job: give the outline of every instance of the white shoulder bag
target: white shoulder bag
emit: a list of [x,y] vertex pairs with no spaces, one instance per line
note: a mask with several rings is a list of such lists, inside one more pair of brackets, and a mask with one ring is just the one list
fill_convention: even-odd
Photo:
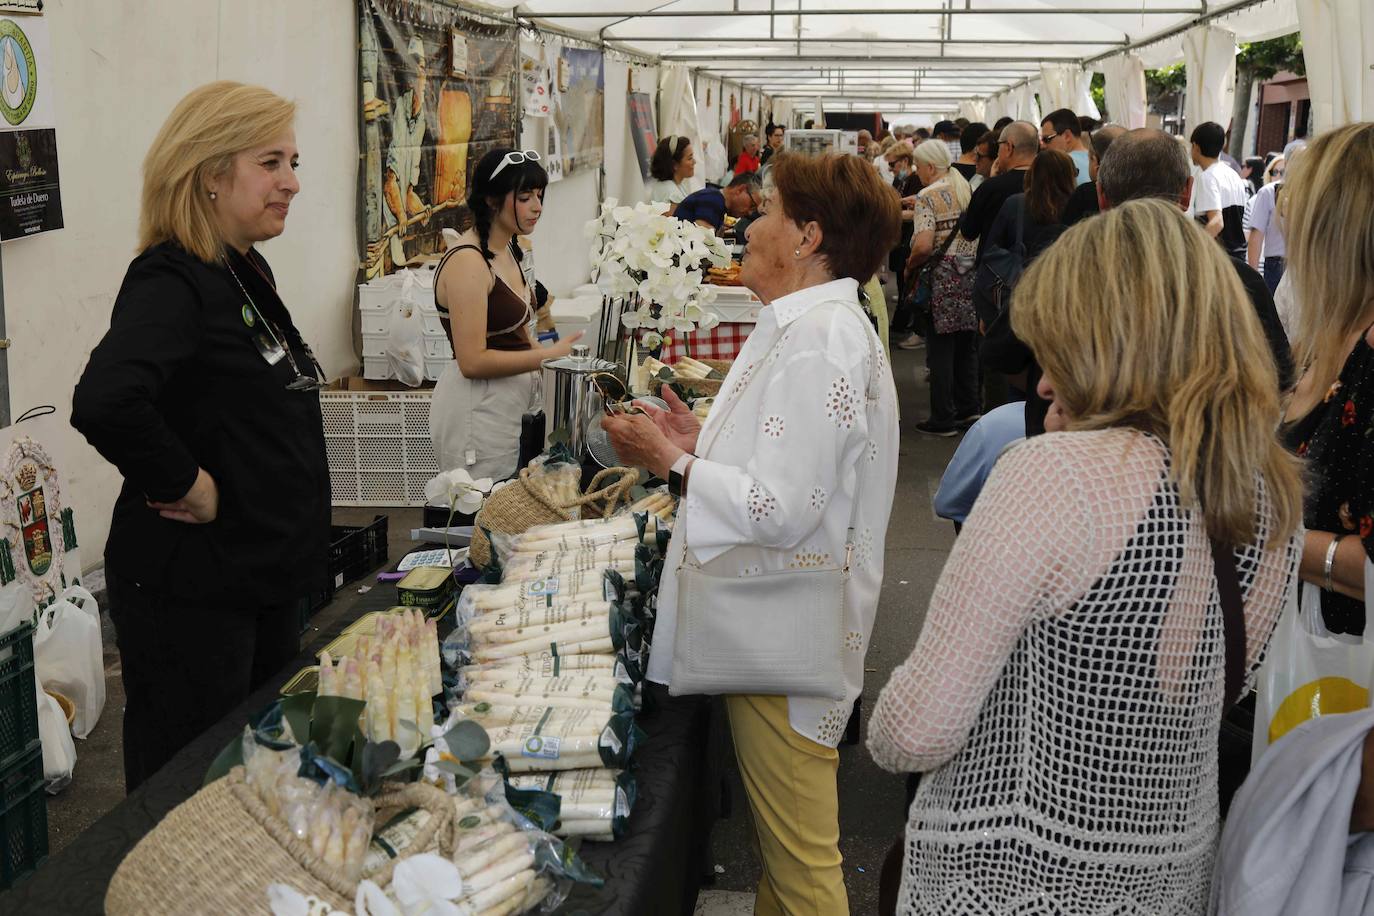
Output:
[[[780,695],[844,700],[846,687],[842,661],[845,586],[849,578],[855,527],[860,504],[867,462],[860,462],[846,539],[844,565],[770,572],[748,577],[712,576],[690,561],[686,542],[678,572],[678,611],[670,687],[671,695],[708,694]],[[860,313],[870,348],[870,369],[865,392],[869,416],[878,397],[878,356],[872,330]],[[686,539],[685,510],[678,526],[678,534]],[[731,410],[744,392],[740,388],[726,408]]]

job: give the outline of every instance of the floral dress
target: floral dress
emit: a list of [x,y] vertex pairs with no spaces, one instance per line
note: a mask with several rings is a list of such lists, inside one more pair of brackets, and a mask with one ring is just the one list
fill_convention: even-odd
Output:
[[[1307,464],[1309,478],[1303,521],[1308,529],[1353,534],[1361,538],[1367,554],[1374,558],[1374,351],[1362,335],[1324,399],[1310,413],[1284,430],[1286,442]],[[1331,632],[1362,634],[1365,626],[1365,603],[1333,592],[1322,594],[1323,617]]]
[[[977,318],[972,304],[973,265],[978,243],[958,236],[945,253],[941,263],[935,268],[930,301],[932,322],[936,333],[944,334],[977,330]],[[919,193],[914,207],[912,225],[914,235],[927,231],[934,231],[934,252],[938,253],[951,233],[956,231],[963,213],[946,178],[941,178],[933,182]]]

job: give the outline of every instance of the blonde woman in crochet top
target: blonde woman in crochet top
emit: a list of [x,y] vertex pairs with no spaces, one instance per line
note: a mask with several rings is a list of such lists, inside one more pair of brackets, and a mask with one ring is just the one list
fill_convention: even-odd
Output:
[[1040,393],[1052,402],[1046,434],[1011,449],[996,466],[942,572],[915,650],[882,691],[870,722],[869,748],[877,763],[896,772],[926,772],[909,811],[899,914],[1205,913],[1218,830],[1217,739],[1223,704],[1225,646],[1209,538],[1233,546],[1246,620],[1247,672],[1259,664],[1300,555],[1301,486],[1297,468],[1274,436],[1280,415],[1275,374],[1261,328],[1225,255],[1173,206],[1141,200],[1075,226],[1034,263],[1017,288],[1014,327],[1046,371]]

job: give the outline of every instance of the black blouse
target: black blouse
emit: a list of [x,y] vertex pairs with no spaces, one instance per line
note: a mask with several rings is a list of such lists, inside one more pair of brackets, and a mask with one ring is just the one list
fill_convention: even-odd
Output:
[[[1362,335],[1338,377],[1323,399],[1309,414],[1287,427],[1284,441],[1308,464],[1308,479],[1303,524],[1309,529],[1354,534],[1361,539],[1367,555],[1374,558],[1374,351]],[[1363,634],[1365,626],[1365,603],[1334,592],[1322,592],[1322,611],[1327,627],[1331,632]]]
[[[270,269],[260,254],[229,252],[229,266],[209,264],[166,242],[149,249],[132,262],[113,306],[110,329],[93,352],[73,396],[72,423],[125,478],[116,503],[105,555],[109,568],[148,587],[204,605],[245,606],[287,603],[319,589],[327,581],[330,495],[319,398],[317,392],[286,389],[297,374],[286,358],[269,365],[257,342],[266,318],[287,338],[300,373],[311,376],[314,365],[284,303],[275,292]],[[219,488],[219,516],[210,524],[196,525],[163,519],[145,503],[175,501],[185,495],[203,466]]]

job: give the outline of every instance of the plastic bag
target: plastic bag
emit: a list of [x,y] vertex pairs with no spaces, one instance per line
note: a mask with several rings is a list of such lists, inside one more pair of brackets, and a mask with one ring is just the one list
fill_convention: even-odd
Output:
[[1367,634],[1365,638],[1328,633],[1322,620],[1319,588],[1299,581],[1290,589],[1287,604],[1271,637],[1265,660],[1258,674],[1252,767],[1270,745],[1311,717],[1355,711],[1369,706],[1369,690],[1374,669],[1374,643]]
[[385,353],[393,376],[410,387],[418,387],[425,379],[423,324],[421,312],[421,299],[426,294],[411,272],[407,270],[393,303]]
[[510,775],[507,779],[508,800],[514,789],[517,799],[523,800],[527,793],[550,793],[560,798],[559,817],[551,832],[560,837],[582,837],[588,840],[612,841],[621,835],[631,813],[637,792],[636,780],[630,772],[605,769],[586,769],[554,772],[534,772]]
[[43,768],[46,791],[50,794],[57,794],[70,783],[77,757],[74,743],[65,715],[57,701],[45,692],[35,670],[36,696],[38,715],[39,734],[42,746]]
[[0,634],[4,634],[34,619],[34,602],[32,590],[27,585],[16,579],[5,585],[0,587]]
[[75,706],[75,717],[70,731],[78,738],[86,738],[99,720],[105,701],[106,693],[99,609],[91,593],[81,586],[70,586],[47,608],[40,614],[34,638],[35,667],[39,678],[44,686],[71,699]]

